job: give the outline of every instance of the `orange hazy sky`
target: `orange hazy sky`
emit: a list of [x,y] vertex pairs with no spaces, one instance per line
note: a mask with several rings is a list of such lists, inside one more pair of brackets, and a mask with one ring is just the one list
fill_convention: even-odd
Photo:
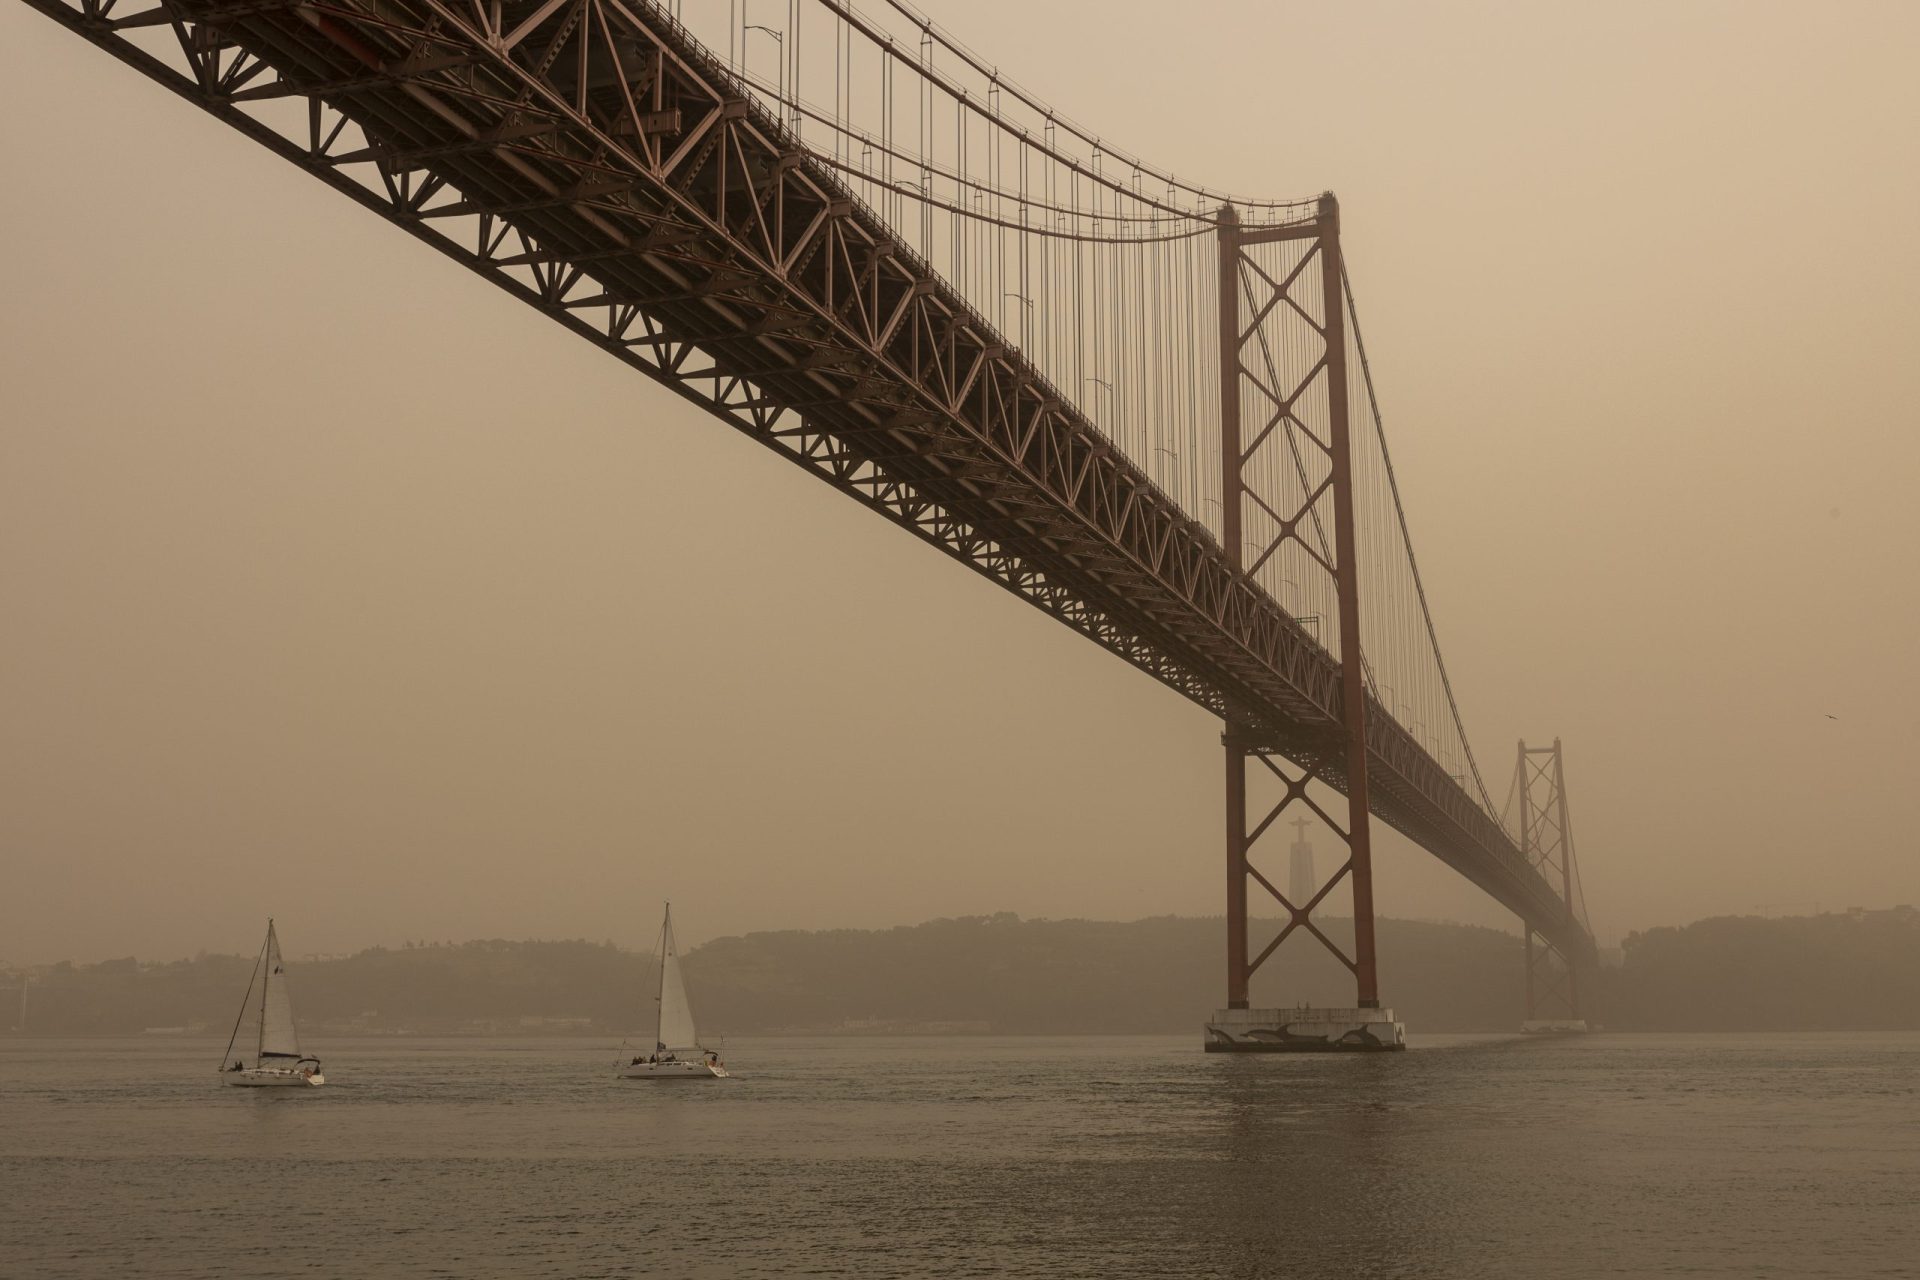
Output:
[[[273,913],[292,954],[427,938],[588,936],[645,946],[670,895],[688,940],[757,928],[871,926],[990,911],[1104,918],[1221,911],[1220,727],[1203,712],[492,289],[21,5],[0,19],[0,963],[250,949]],[[1468,729],[1489,775],[1504,775],[1516,738],[1564,738],[1588,902],[1602,938],[1712,914],[1920,902],[1920,677],[1913,657],[1920,624],[1920,7],[1905,3],[1239,4],[1097,6],[985,0],[932,13],[1060,107],[1177,172],[1231,191],[1341,194],[1345,238],[1414,533]],[[1432,859],[1391,837],[1379,857],[1383,913],[1509,924],[1511,919]]]

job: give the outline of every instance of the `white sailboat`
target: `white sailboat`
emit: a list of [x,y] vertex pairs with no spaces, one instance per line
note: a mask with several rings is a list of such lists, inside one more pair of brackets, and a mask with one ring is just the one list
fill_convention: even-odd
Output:
[[729,1077],[717,1053],[700,1047],[671,928],[670,904],[668,903],[661,933],[656,1032],[653,1053],[628,1057],[623,1043],[618,1075],[622,1078],[657,1080],[690,1080]]
[[[300,1051],[281,954],[273,921],[269,919],[265,941],[220,1069],[221,1076],[228,1084],[243,1087],[315,1087],[325,1083],[319,1060]],[[258,1022],[249,1064],[241,1032],[252,1015]],[[254,986],[260,989],[256,1000]]]

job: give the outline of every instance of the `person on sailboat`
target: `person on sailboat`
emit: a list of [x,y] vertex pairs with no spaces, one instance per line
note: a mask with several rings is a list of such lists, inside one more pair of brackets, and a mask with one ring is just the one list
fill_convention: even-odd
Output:
[[[325,1084],[318,1059],[301,1052],[274,923],[269,918],[266,936],[223,1059],[231,1064],[220,1072],[232,1078],[225,1083],[247,1087],[278,1086],[308,1087]],[[250,1011],[257,1017],[251,1052],[236,1054],[244,1021]],[[260,990],[257,1004],[253,995],[256,984]]]
[[617,1072],[624,1079],[680,1080],[727,1077],[728,1073],[718,1066],[718,1058],[700,1044],[689,1003],[679,955],[674,944],[670,907],[663,915],[658,955],[654,1047],[643,1060],[637,1057]]

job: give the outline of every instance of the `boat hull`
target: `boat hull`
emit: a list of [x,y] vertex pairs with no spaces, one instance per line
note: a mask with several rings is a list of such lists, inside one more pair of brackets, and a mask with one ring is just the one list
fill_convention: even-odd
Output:
[[667,1062],[633,1064],[621,1069],[619,1078],[663,1081],[673,1081],[730,1078],[729,1073],[723,1067],[701,1061],[673,1061]]
[[285,1069],[258,1068],[222,1074],[227,1084],[234,1087],[253,1088],[300,1088],[319,1087],[325,1083],[325,1077],[317,1072],[311,1074]]

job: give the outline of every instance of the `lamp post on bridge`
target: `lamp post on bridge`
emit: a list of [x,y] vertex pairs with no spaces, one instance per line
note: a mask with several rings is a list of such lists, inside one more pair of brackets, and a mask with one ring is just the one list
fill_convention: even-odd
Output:
[[786,101],[786,62],[785,35],[782,30],[762,24],[746,24],[742,26],[741,43],[741,57],[743,69],[748,62],[746,47],[747,32],[760,31],[775,41],[778,52],[778,65],[776,79],[776,93],[781,121],[785,122],[789,113]]
[[1093,376],[1087,376],[1083,381],[1090,384],[1094,384],[1105,390],[1109,396],[1109,407],[1111,410],[1115,393],[1114,385],[1106,379]]
[[1157,445],[1152,448],[1154,452],[1163,455],[1169,459],[1172,482],[1171,490],[1178,501],[1181,497],[1181,476],[1180,457],[1178,452],[1164,446]]
[[[1319,614],[1308,614],[1290,610],[1289,612],[1294,621],[1304,626],[1311,625],[1312,631],[1317,642],[1320,637],[1319,627],[1322,619]],[[1279,579],[1281,585],[1292,587],[1295,593],[1300,593],[1302,590],[1299,584],[1291,579],[1283,578]]]
[[1109,440],[1117,440],[1121,425],[1119,419],[1119,409],[1116,390],[1111,382],[1097,376],[1090,376],[1083,379],[1084,384],[1092,384],[1108,392],[1108,404],[1109,420],[1104,424],[1097,423]]
[[1021,341],[1020,345],[1023,352],[1029,351],[1029,325],[1033,312],[1034,304],[1032,300],[1025,295],[1015,292],[1006,292],[1003,297],[1014,299],[1024,304],[1025,310],[1022,315],[1021,328]]

